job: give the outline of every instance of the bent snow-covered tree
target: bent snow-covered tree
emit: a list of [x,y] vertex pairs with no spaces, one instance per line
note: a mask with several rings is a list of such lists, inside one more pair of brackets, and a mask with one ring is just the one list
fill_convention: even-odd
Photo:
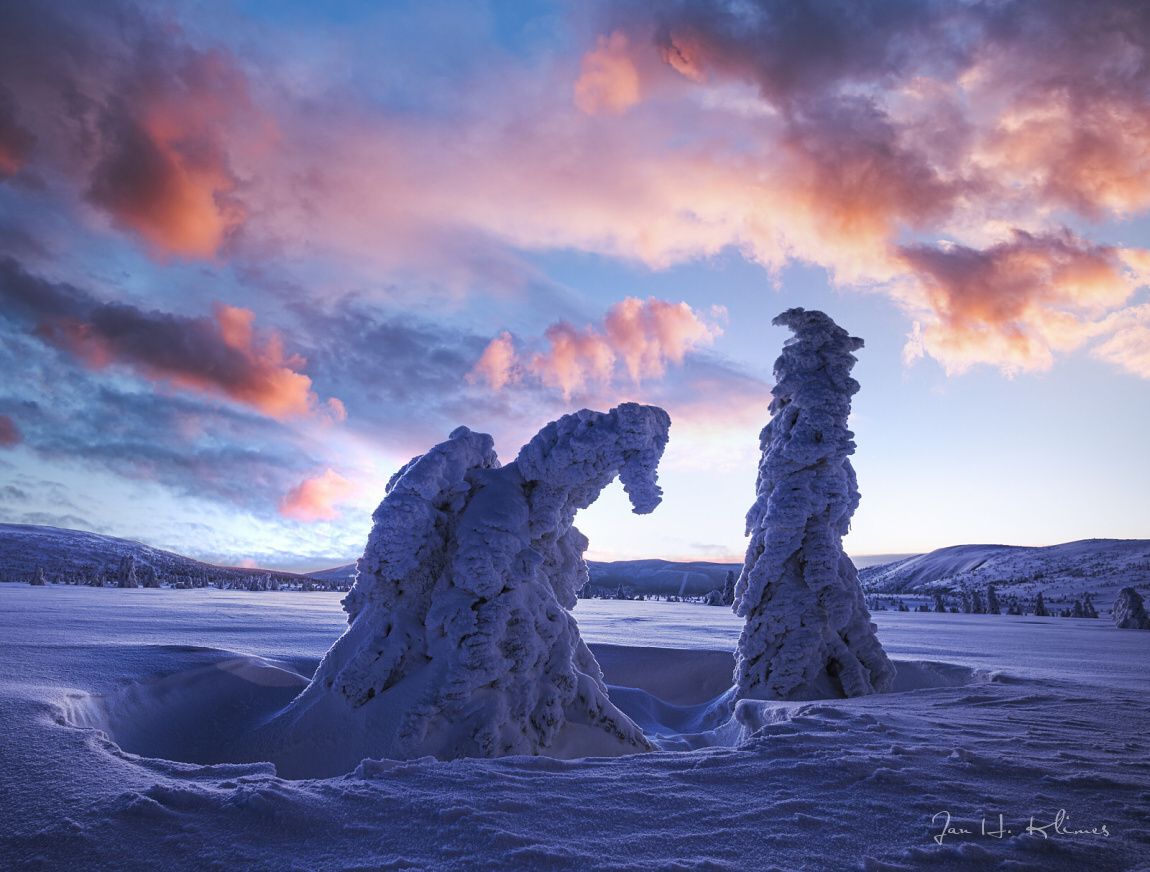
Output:
[[529,754],[568,757],[633,753],[651,748],[642,731],[610,702],[598,665],[568,612],[589,575],[582,555],[589,542],[572,524],[577,511],[588,507],[618,475],[636,513],[652,512],[662,498],[655,471],[667,442],[670,417],[660,408],[626,403],[606,414],[584,410],[552,422],[523,447],[515,461],[501,468],[490,436],[459,427],[449,438],[396,472],[377,511],[353,589],[344,601],[351,626],[324,657],[310,685],[279,718],[277,766],[302,774],[324,774],[305,761],[314,741],[343,744],[344,766],[369,756],[403,759],[432,755],[441,759]]
[[823,313],[794,307],[772,321],[795,332],[775,364],[771,420],[762,431],[756,500],[747,515],[747,533],[751,539],[735,592],[735,613],[746,619],[736,654],[736,696],[754,699],[805,699],[856,696],[891,690],[895,670],[876,638],[854,565],[841,547],[860,497],[849,456],[856,448],[847,425],[851,397],[860,387],[849,374],[863,341],[848,334]]

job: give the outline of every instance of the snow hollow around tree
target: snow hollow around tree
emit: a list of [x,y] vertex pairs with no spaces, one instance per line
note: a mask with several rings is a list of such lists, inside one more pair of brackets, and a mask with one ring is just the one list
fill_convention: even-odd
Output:
[[738,644],[735,676],[738,698],[791,700],[858,696],[891,690],[895,670],[878,641],[853,564],[841,544],[859,500],[855,474],[848,457],[856,448],[847,425],[851,397],[860,387],[850,374],[863,340],[851,336],[823,313],[794,307],[772,321],[795,332],[775,364],[771,420],[762,431],[756,500],[747,516],[747,533],[751,539],[734,594],[736,614],[747,620]]
[[588,507],[618,475],[636,513],[650,513],[661,501],[656,469],[667,442],[670,418],[658,407],[626,403],[606,414],[584,410],[550,423],[523,448],[514,462],[500,467],[491,437],[460,427],[449,438],[398,471],[377,511],[354,587],[344,602],[350,626],[322,660],[311,684],[258,738],[279,771],[315,777],[350,771],[364,757],[400,759],[543,755],[564,758],[635,753],[652,748],[642,731],[609,700],[600,669],[569,612],[588,576],[583,554],[589,542],[572,523],[577,511]]

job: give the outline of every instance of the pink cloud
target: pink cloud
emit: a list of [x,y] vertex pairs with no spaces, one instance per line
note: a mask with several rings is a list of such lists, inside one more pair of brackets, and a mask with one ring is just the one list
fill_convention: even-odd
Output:
[[69,351],[95,370],[123,363],[150,381],[200,393],[226,397],[279,420],[314,417],[331,422],[342,421],[347,416],[342,402],[333,397],[321,405],[308,376],[299,371],[307,361],[297,354],[287,354],[282,338],[274,331],[256,331],[253,326],[254,312],[217,302],[211,318],[187,318],[155,312],[148,313],[123,305],[101,305],[86,316],[54,315],[42,317],[35,331],[42,340]]
[[511,333],[504,332],[489,343],[478,361],[465,377],[468,384],[477,384],[484,380],[492,389],[498,391],[519,379],[515,369],[517,358]]
[[581,329],[565,321],[553,323],[543,333],[548,346],[544,351],[525,354],[516,353],[511,335],[505,332],[491,342],[467,377],[468,383],[486,382],[494,391],[530,379],[547,387],[559,389],[565,398],[593,387],[605,387],[613,383],[618,363],[622,362],[633,384],[664,375],[668,363],[682,364],[685,355],[696,348],[710,344],[721,332],[720,328],[701,319],[686,303],[672,304],[651,297],[646,300],[628,298],[609,307],[600,327],[588,325]]
[[624,33],[617,31],[608,36],[599,36],[597,47],[584,55],[580,62],[581,74],[574,84],[574,102],[579,109],[590,115],[605,113],[621,115],[641,100],[639,72],[629,53],[629,40]]
[[23,435],[11,417],[7,415],[0,415],[0,448],[11,448],[23,442]]
[[287,493],[281,501],[279,508],[281,514],[290,518],[308,523],[324,520],[333,520],[341,515],[334,506],[346,500],[355,492],[356,487],[353,483],[329,468],[323,475],[307,479]]
[[911,359],[925,352],[940,360],[949,372],[961,372],[976,363],[993,363],[1010,372],[1050,368],[1054,351],[1067,351],[1081,346],[1102,330],[1100,319],[1107,312],[1126,303],[1145,279],[1127,265],[1144,261],[1146,253],[1090,243],[1067,232],[1039,235],[1016,231],[1010,240],[979,250],[961,246],[905,246],[901,252],[909,271],[917,278],[929,316],[913,337],[908,352]]

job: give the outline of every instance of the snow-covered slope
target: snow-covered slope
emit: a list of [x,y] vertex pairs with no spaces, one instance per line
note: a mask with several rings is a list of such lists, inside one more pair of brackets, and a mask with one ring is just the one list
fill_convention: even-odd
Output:
[[994,584],[1001,593],[1030,597],[1042,590],[1047,595],[1077,596],[1085,592],[1095,592],[1096,603],[1111,604],[1120,588],[1128,586],[1143,588],[1150,586],[1150,540],[1087,539],[1048,547],[1024,547],[1000,545],[964,545],[945,548],[892,563],[864,568],[859,573],[864,589],[870,593],[916,593],[951,592]]
[[[133,556],[138,571],[149,566],[163,582],[174,582],[178,579],[191,579],[211,584],[219,582],[234,582],[268,574],[268,570],[211,565],[134,541],[82,531],[45,526],[0,524],[0,581],[29,581],[38,566],[42,567],[50,581],[54,576],[63,575],[73,578],[82,573],[99,571],[113,573],[124,557]],[[304,576],[283,572],[271,572],[271,576],[281,583],[307,581]]]

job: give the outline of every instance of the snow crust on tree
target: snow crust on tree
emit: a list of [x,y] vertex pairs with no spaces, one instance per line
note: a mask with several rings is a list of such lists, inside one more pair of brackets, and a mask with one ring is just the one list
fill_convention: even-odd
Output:
[[735,591],[735,613],[746,620],[736,651],[735,683],[739,699],[804,699],[857,696],[891,690],[895,671],[877,639],[853,563],[841,547],[860,497],[849,457],[856,447],[847,426],[851,397],[860,385],[849,375],[864,341],[847,333],[822,312],[794,308],[781,313],[772,323],[793,331],[774,367],[775,379],[770,421],[759,436],[762,451],[756,487],[757,498],[747,515],[747,533],[751,538]]
[[583,410],[546,425],[506,467],[499,464],[491,437],[460,426],[449,439],[408,463],[389,482],[345,605],[350,627],[323,658],[311,684],[279,718],[279,760],[297,771],[309,771],[303,759],[316,736],[346,746],[347,771],[365,756],[407,759],[431,755],[441,759],[527,754],[560,757],[618,755],[651,749],[642,731],[610,702],[600,669],[568,611],[589,577],[583,554],[589,542],[572,522],[618,475],[636,513],[650,513],[661,501],[656,468],[668,440],[669,416],[657,407],[625,403],[607,413]]
[[1132,587],[1124,587],[1119,593],[1112,611],[1112,615],[1117,628],[1126,629],[1139,629],[1150,630],[1150,617],[1147,613],[1142,596]]

